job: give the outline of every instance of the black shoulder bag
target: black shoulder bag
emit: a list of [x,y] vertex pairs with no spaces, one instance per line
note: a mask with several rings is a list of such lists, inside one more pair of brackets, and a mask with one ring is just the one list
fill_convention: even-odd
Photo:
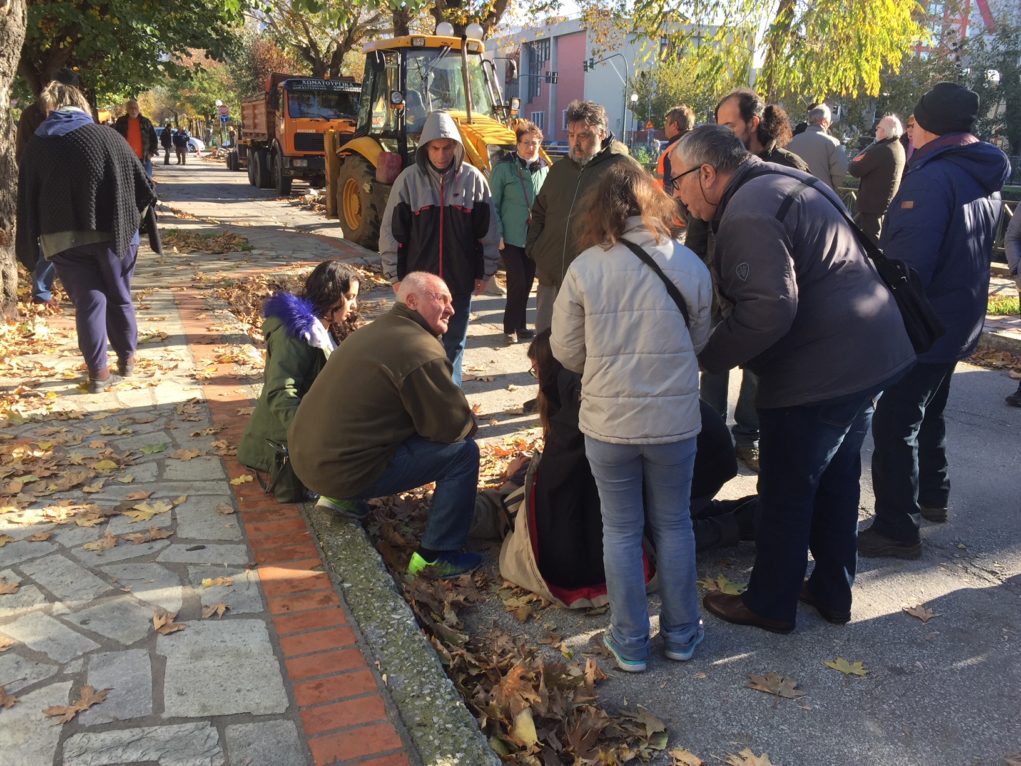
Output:
[[684,320],[685,326],[690,329],[689,314],[685,300],[676,286],[666,275],[655,261],[644,249],[630,241],[622,238],[618,241],[629,248],[633,253],[656,273],[663,282],[669,295],[676,304]]

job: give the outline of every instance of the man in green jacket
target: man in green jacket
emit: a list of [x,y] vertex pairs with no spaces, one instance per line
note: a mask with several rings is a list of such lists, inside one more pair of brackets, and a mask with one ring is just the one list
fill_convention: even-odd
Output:
[[479,450],[472,438],[477,428],[470,406],[452,378],[452,365],[438,337],[444,334],[454,313],[451,293],[443,279],[427,272],[412,272],[403,276],[392,311],[349,336],[332,354],[299,406],[287,435],[292,465],[301,482],[321,495],[318,505],[359,521],[368,513],[364,500],[393,495],[436,481],[431,510],[422,542],[409,563],[408,572],[414,575],[428,568],[441,577],[455,576],[474,569],[482,562],[479,554],[463,551],[473,516],[479,469]]
[[576,206],[586,191],[596,185],[603,174],[617,162],[633,162],[625,146],[614,139],[608,128],[608,118],[605,108],[595,102],[576,100],[569,103],[566,110],[569,154],[552,166],[532,208],[525,249],[526,255],[535,262],[538,281],[535,328],[536,334],[550,328],[554,301],[568,267],[579,253],[573,230],[574,216],[589,213]]

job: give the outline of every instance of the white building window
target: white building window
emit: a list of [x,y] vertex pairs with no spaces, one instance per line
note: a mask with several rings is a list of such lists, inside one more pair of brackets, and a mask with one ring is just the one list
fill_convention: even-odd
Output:
[[545,115],[544,111],[539,111],[535,112],[530,112],[530,119],[536,126],[542,130],[545,130]]

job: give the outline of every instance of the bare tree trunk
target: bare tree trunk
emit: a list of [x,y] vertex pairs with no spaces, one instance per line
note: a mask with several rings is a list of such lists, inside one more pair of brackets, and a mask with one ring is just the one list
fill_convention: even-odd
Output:
[[[17,315],[17,264],[14,252],[14,238],[16,214],[17,170],[14,145],[15,129],[11,112],[11,85],[17,69],[25,33],[26,17],[26,0],[11,0],[5,11],[0,9],[0,315],[6,319]],[[0,8],[6,3],[0,2]]]
[[393,22],[394,36],[405,36],[410,34],[410,23],[413,18],[412,12],[407,7],[403,7],[393,10]]

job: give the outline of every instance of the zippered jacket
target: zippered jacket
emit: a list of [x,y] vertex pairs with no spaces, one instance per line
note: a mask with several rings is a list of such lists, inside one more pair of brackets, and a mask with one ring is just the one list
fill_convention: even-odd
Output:
[[944,364],[959,360],[970,354],[978,344],[987,308],[991,253],[1002,206],[1000,192],[1010,173],[1010,164],[1004,152],[966,132],[943,135],[915,151],[899,190],[888,208],[881,236],[881,247],[889,257],[905,261],[917,271],[931,305],[947,329],[930,350],[919,356],[919,363]]
[[524,248],[526,241],[532,206],[549,172],[549,166],[541,157],[533,162],[527,163],[515,154],[496,165],[491,174],[490,182],[493,198],[494,210],[497,215],[498,232],[506,244]]
[[[423,271],[435,274],[444,279],[454,298],[471,295],[475,280],[491,277],[499,267],[498,232],[489,185],[481,171],[464,162],[464,151],[459,131],[452,118],[444,112],[433,112],[427,117],[415,156],[415,164],[402,171],[391,190],[381,223],[379,243],[383,274],[392,282],[399,281],[409,272]],[[439,172],[429,163],[426,145],[430,141],[447,137],[456,141],[454,160],[444,172]]]
[[600,211],[582,210],[577,205],[587,190],[595,187],[604,173],[617,162],[634,162],[625,146],[610,136],[605,140],[601,149],[587,164],[580,165],[569,157],[564,157],[553,164],[532,208],[532,220],[525,245],[526,255],[536,263],[536,274],[540,284],[559,288],[570,265],[580,252],[574,236],[573,225],[578,216],[600,214]]

